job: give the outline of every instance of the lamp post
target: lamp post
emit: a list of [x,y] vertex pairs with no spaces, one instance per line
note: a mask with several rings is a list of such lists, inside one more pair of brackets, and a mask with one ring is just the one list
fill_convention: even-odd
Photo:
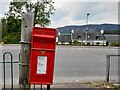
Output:
[[88,29],[87,24],[88,26],[88,17],[90,14],[91,13],[87,13],[86,24],[86,46],[87,44],[87,40],[88,36],[87,35]]
[[91,13],[87,13],[86,24],[87,26],[88,22],[88,17],[90,14]]

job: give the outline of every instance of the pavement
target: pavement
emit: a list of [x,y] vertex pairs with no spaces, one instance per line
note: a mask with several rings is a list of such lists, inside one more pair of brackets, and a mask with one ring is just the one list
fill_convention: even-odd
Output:
[[[53,88],[57,88],[60,89],[65,88],[72,89],[70,88],[74,88],[78,89],[76,88],[83,89],[88,89],[95,90],[93,89],[97,90],[96,89],[100,90],[98,89],[102,90],[106,90],[107,87],[107,90],[120,90],[120,84],[114,84],[110,83],[106,85],[107,84],[103,81],[94,81],[92,82],[83,82],[79,83],[81,82],[75,83],[55,83],[49,87]],[[41,85],[35,85],[35,87],[35,88],[40,89],[41,87]],[[42,88],[47,88],[47,85],[42,85]],[[18,88],[18,85],[15,85],[14,88]],[[7,85],[6,87],[9,88],[11,87]],[[34,86],[32,85],[31,86],[32,89]],[[2,87],[3,86],[0,86],[0,90]]]

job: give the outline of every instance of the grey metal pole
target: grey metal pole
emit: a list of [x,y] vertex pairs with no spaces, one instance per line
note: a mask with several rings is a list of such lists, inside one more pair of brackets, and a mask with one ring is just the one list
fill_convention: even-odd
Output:
[[107,55],[106,66],[106,83],[110,82],[109,81],[109,77],[110,69],[110,57],[111,56]]
[[86,46],[87,44],[87,39],[88,27],[87,28],[88,22],[88,16],[91,14],[87,13],[86,24]]
[[30,12],[26,12],[28,13],[22,13],[22,17],[21,21],[22,19],[21,28],[21,49],[20,64],[19,79],[19,87],[22,88],[30,88],[30,86],[28,82],[29,72],[29,67],[30,53],[30,48],[31,34],[32,29],[33,25],[34,18],[34,14]]
[[87,13],[86,24],[87,26],[88,22],[88,16],[91,14]]

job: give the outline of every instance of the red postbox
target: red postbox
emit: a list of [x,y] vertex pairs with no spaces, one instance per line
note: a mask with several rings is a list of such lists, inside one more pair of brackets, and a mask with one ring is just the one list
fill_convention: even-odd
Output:
[[35,84],[50,85],[54,82],[53,81],[54,65],[55,52],[56,44],[56,29],[48,28],[33,27],[32,34],[31,49],[30,64],[29,82],[31,84]]

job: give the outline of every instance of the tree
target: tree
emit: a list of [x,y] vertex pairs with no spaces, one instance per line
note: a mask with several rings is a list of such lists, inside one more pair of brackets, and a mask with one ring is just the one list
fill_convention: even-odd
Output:
[[3,37],[3,36],[7,35],[7,23],[5,18],[2,18],[1,20],[2,32],[2,39]]
[[10,10],[6,13],[5,14],[6,17],[3,19],[2,20],[2,41],[4,41],[6,43],[19,43],[20,38],[21,26],[21,16],[23,12],[30,12],[28,11],[34,12],[34,27],[37,23],[38,24],[42,26],[45,27],[49,26],[51,21],[50,20],[50,16],[53,15],[55,10],[53,4],[55,3],[51,0],[43,0],[39,1],[32,3],[34,2],[30,2],[27,0],[24,2],[19,1],[21,0],[17,0],[17,2],[15,2],[15,0],[11,1],[13,2],[10,2],[9,9]]
[[10,2],[10,4],[8,13],[6,13],[6,15],[7,17],[12,16],[16,19],[21,18],[21,16],[22,12],[27,11],[28,12],[29,11],[34,12],[34,27],[37,23],[38,24],[45,27],[45,26],[49,26],[51,21],[50,20],[50,15],[51,17],[52,13],[53,15],[55,10],[53,4],[55,3],[51,0],[44,0],[38,1],[34,3],[30,2],[28,0],[25,2]]
[[21,19],[16,19],[12,16],[10,16],[6,19],[7,21],[7,28],[8,28],[7,32],[10,33],[20,33],[21,29]]
[[21,22],[20,24],[21,20],[19,19],[14,19],[14,17],[13,16],[9,16],[6,20],[4,17],[1,21],[2,21],[2,40],[3,42],[8,44],[19,43],[20,39],[20,30]]

